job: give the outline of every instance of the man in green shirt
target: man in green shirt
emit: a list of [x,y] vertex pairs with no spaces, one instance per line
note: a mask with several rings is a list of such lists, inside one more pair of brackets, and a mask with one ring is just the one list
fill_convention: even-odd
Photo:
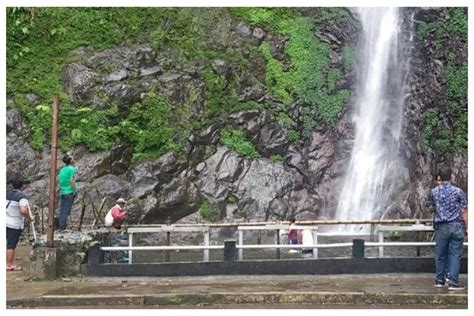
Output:
[[68,154],[66,154],[63,159],[65,165],[60,171],[57,178],[59,186],[60,200],[59,228],[60,231],[64,231],[66,229],[68,218],[69,217],[76,194],[76,183],[75,183],[77,171],[76,167],[74,165],[75,161],[73,157]]

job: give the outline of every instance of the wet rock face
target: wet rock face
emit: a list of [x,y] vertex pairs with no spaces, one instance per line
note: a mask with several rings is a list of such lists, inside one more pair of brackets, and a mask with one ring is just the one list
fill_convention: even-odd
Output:
[[[291,192],[295,185],[295,179],[299,176],[295,172],[286,168],[280,163],[273,163],[266,159],[258,159],[250,162],[239,156],[234,152],[225,147],[218,147],[215,154],[196,167],[198,180],[197,185],[205,199],[213,201],[220,207],[223,214],[232,219],[249,218],[263,220],[271,218],[284,218],[288,212],[288,206],[297,200],[307,198],[303,195],[291,196]],[[302,211],[306,206],[296,207],[295,213]]]
[[25,120],[19,110],[15,109],[8,109],[6,112],[6,120],[7,134],[13,133],[17,136],[28,137],[30,133],[30,130]]
[[[424,38],[420,38],[415,34],[415,44],[410,61],[410,71],[408,79],[409,90],[405,106],[403,129],[405,134],[403,140],[405,151],[404,155],[409,164],[408,168],[409,176],[408,187],[404,195],[407,199],[394,214],[394,217],[431,217],[423,202],[429,198],[430,190],[434,185],[433,181],[440,161],[440,155],[435,149],[428,147],[426,151],[422,151],[420,143],[421,136],[426,125],[425,116],[426,109],[437,109],[442,116],[449,116],[444,106],[447,102],[446,62],[447,58],[447,49],[436,49],[435,44],[436,33],[432,29]],[[467,191],[467,154],[452,153],[445,159],[444,164],[451,167],[453,171],[453,182]],[[413,12],[415,30],[419,28],[421,23],[435,23],[443,18],[443,8],[419,8],[406,11],[406,20]],[[467,62],[467,43],[455,36],[451,36],[447,44],[455,48],[457,59]]]
[[251,214],[254,218],[262,220],[269,218],[270,204],[271,200],[287,196],[293,185],[293,175],[280,164],[273,164],[266,160],[254,160],[251,164],[240,181],[235,195],[239,198],[239,205],[244,218]]
[[69,64],[64,68],[63,73],[63,80],[65,89],[68,93],[72,102],[80,104],[87,104],[91,103],[93,96],[93,89],[99,79],[99,76],[96,72],[89,68],[79,64]]
[[45,177],[48,176],[50,160],[50,155],[48,150],[36,151],[32,149],[27,140],[30,134],[30,130],[26,122],[20,112],[15,109],[8,109],[6,119],[7,129],[6,142],[7,148],[6,155],[7,177],[7,181],[10,181],[13,175],[18,174],[22,175],[24,178],[32,182]]
[[162,184],[170,182],[179,172],[183,170],[185,166],[183,161],[182,161],[173,153],[168,153],[156,159],[148,160],[137,164],[130,172],[130,182],[134,189],[132,195],[139,198],[156,191]]
[[76,158],[76,166],[79,172],[78,177],[79,181],[91,181],[96,178],[109,174],[120,175],[124,173],[128,170],[132,156],[132,149],[129,145],[123,144],[116,144],[110,151],[97,153],[90,153],[84,146],[80,146],[74,149],[71,153]]
[[[268,100],[265,83],[266,61],[260,56],[250,57],[251,46],[258,46],[263,40],[270,41],[273,57],[289,65],[289,57],[284,50],[288,37],[270,33],[261,28],[256,28],[224,16],[205,36],[217,46],[233,50],[249,60],[250,65],[246,71],[234,62],[217,57],[207,62],[186,63],[186,67],[182,66],[182,60],[170,49],[155,50],[148,45],[121,46],[99,51],[84,46],[70,53],[74,63],[63,65],[63,83],[72,103],[78,106],[91,106],[95,109],[105,108],[111,104],[117,104],[120,111],[126,112],[133,103],[139,101],[150,91],[167,95],[174,106],[187,105],[183,114],[189,119],[201,117],[205,107],[199,100],[204,99],[205,85],[200,72],[208,65],[215,74],[227,79],[235,75],[240,79],[235,89],[239,101],[270,102],[264,109],[243,111],[231,114],[227,122],[215,122],[189,137],[184,160],[171,153],[131,165],[131,149],[124,144],[117,144],[108,152],[91,153],[81,145],[71,150],[76,159],[79,193],[71,215],[71,225],[78,225],[82,211],[84,223],[101,219],[119,196],[129,200],[127,207],[133,211],[128,222],[162,222],[168,219],[175,221],[195,213],[205,200],[219,208],[221,217],[241,219],[259,219],[284,218],[290,214],[317,214],[320,198],[314,189],[329,169],[327,160],[335,154],[329,146],[320,144],[309,151],[303,145],[293,146],[295,162],[289,156],[288,128],[276,119],[275,109],[282,108],[282,104]],[[14,128],[22,124],[16,112],[10,112],[7,127],[12,134],[8,138],[10,150],[9,169],[30,169],[39,176],[28,191],[33,203],[44,203],[47,199],[49,157],[46,152],[39,161],[38,154],[29,148],[24,138],[29,134],[26,127]],[[219,145],[220,133],[227,123],[238,129],[243,129],[263,158],[253,161],[246,160],[235,152]],[[272,163],[268,158],[277,154],[284,161]],[[25,159],[18,163],[13,160],[23,150]],[[338,135],[328,135],[323,143],[334,141]],[[58,153],[58,168],[62,167],[62,153]],[[338,35],[341,46],[345,39]],[[30,103],[38,102],[32,95]]]
[[140,101],[146,93],[153,91],[169,96],[171,101],[178,103],[190,103],[189,115],[195,115],[201,111],[199,102],[193,101],[203,95],[203,84],[201,80],[196,80],[200,73],[201,67],[192,67],[188,69],[182,69],[178,66],[180,62],[171,51],[164,50],[159,52],[146,45],[139,45],[131,47],[118,47],[104,50],[100,52],[95,52],[89,48],[80,48],[72,53],[75,63],[65,65],[63,73],[63,80],[65,88],[69,95],[72,103],[78,105],[91,105],[93,109],[100,109],[116,103],[121,110],[127,110],[132,104]]

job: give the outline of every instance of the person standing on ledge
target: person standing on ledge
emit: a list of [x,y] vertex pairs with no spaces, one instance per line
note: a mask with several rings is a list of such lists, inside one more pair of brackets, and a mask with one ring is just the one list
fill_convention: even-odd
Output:
[[58,179],[60,198],[59,230],[59,231],[63,231],[66,229],[68,221],[75,198],[77,193],[76,188],[76,180],[77,170],[74,165],[75,161],[71,155],[67,154],[62,158],[65,165],[60,171],[58,175]]
[[451,184],[451,169],[446,168],[439,171],[439,185],[432,189],[431,193],[433,202],[431,210],[434,214],[435,242],[435,260],[436,272],[435,287],[442,288],[445,284],[445,272],[449,273],[449,290],[464,290],[465,288],[460,285],[459,274],[461,261],[463,250],[463,242],[468,230],[467,211],[467,200],[463,190]]

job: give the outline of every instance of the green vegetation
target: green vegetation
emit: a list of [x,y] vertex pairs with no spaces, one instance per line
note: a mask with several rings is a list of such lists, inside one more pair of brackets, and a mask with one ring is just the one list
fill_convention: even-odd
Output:
[[412,241],[420,242],[424,242],[431,241],[433,236],[433,232],[426,232],[404,231],[393,231],[388,234],[387,239],[391,241],[407,241],[414,242]]
[[281,155],[277,154],[273,155],[271,155],[270,158],[269,158],[272,163],[282,162],[283,161],[283,157]]
[[421,138],[421,147],[422,151],[426,151],[428,148],[430,144],[435,131],[437,130],[439,125],[441,125],[441,122],[439,121],[437,109],[432,108],[425,111],[425,122],[426,124],[423,132]]
[[219,211],[215,208],[207,201],[203,202],[199,209],[199,213],[202,217],[204,219],[210,221],[215,221],[219,219]]
[[[314,29],[332,22],[345,14],[345,10],[337,8],[321,8],[314,17],[303,17],[299,11],[291,8],[36,8],[7,8],[7,92],[27,120],[32,130],[30,142],[34,149],[40,149],[49,142],[51,115],[51,98],[53,94],[61,95],[60,130],[60,146],[62,150],[68,150],[75,145],[84,144],[92,151],[108,150],[119,138],[132,143],[135,160],[158,155],[170,150],[180,151],[188,134],[216,119],[225,119],[227,115],[237,111],[260,108],[265,105],[255,102],[239,102],[236,90],[241,80],[240,73],[246,69],[251,61],[262,56],[266,62],[265,85],[268,92],[288,106],[300,98],[308,108],[315,108],[316,117],[311,117],[311,123],[333,124],[348,98],[348,91],[337,91],[336,86],[342,75],[342,70],[329,68],[329,46],[314,36]],[[119,111],[116,105],[107,103],[107,108],[96,110],[89,104],[72,104],[64,90],[61,78],[63,65],[74,60],[70,53],[79,47],[87,47],[93,50],[101,50],[121,45],[131,45],[139,43],[148,43],[157,50],[166,49],[172,50],[175,61],[184,67],[203,60],[207,66],[199,73],[204,85],[204,110],[199,120],[187,121],[178,114],[186,108],[176,109],[165,96],[151,94],[139,102]],[[289,64],[272,57],[272,48],[269,42],[264,42],[258,48],[249,46],[249,55],[244,57],[229,46],[229,33],[218,29],[219,22],[225,26],[231,15],[243,18],[249,25],[262,27],[268,31],[289,37],[284,49],[290,58]],[[251,142],[245,142],[238,132],[223,132],[223,138],[230,147],[248,157],[259,157]],[[230,76],[217,74],[210,65],[216,57],[236,67]],[[35,107],[30,106],[24,95],[32,92],[40,96],[43,102]],[[284,123],[287,128],[299,128],[286,113]],[[289,131],[289,139],[295,143],[304,133]],[[98,91],[96,96],[107,102],[107,98]],[[343,71],[347,71],[350,62],[346,60]],[[133,85],[135,79],[128,77],[129,83]]]
[[230,12],[234,15],[242,18],[250,25],[254,27],[262,27],[266,28],[271,31],[277,33],[281,33],[284,26],[282,21],[291,20],[294,16],[294,8],[269,8],[247,7],[240,7],[238,8],[230,8]]
[[241,130],[233,130],[226,128],[222,130],[220,138],[220,143],[235,151],[239,154],[243,156],[248,159],[255,159],[260,157],[260,155],[255,147],[251,141],[245,136],[245,132]]
[[449,17],[449,21],[443,26],[448,34],[453,35],[459,36],[459,37],[467,39],[468,33],[468,25],[467,12],[467,8],[453,8],[448,11]]
[[467,11],[463,8],[445,8],[442,13],[439,20],[429,23],[422,21],[418,23],[417,32],[417,36],[421,39],[425,39],[430,31],[434,31],[433,34],[436,39],[441,40],[444,36],[444,34],[449,34],[452,36],[458,36],[462,38],[467,38],[468,28]]
[[287,135],[288,139],[291,143],[295,143],[296,144],[301,142],[300,139],[300,133],[296,130],[292,129],[288,131]]
[[427,23],[423,21],[422,21],[418,24],[417,33],[417,37],[422,40],[424,40],[426,37],[428,33],[433,27],[434,25],[430,23]]
[[[429,109],[426,113],[425,127],[421,137],[421,147],[424,152],[430,145],[434,148],[443,160],[446,154],[456,152],[467,152],[467,91],[468,73],[467,60],[463,60],[456,43],[462,43],[467,41],[467,11],[463,8],[445,8],[442,13],[439,20],[431,23],[427,23],[423,22],[419,24],[417,34],[420,38],[425,39],[429,31],[432,31],[434,49],[448,56],[445,61],[446,77],[446,104],[438,104],[439,111],[435,109]],[[442,124],[440,118],[440,113],[443,113],[448,120],[444,119]]]
[[[246,20],[250,25],[264,27],[288,37],[288,41],[285,46],[285,52],[291,57],[291,63],[289,71],[284,70],[285,66],[283,62],[272,57],[272,49],[269,42],[261,43],[260,50],[267,63],[266,78],[266,85],[273,96],[281,100],[284,104],[289,105],[297,98],[302,100],[307,105],[316,108],[316,119],[327,126],[333,126],[339,114],[350,96],[350,92],[346,90],[337,90],[336,86],[342,75],[341,70],[329,68],[330,47],[327,43],[320,41],[314,36],[314,28],[331,23],[336,19],[347,15],[345,10],[338,8],[322,8],[317,17],[311,18],[299,16],[293,9],[271,8],[238,8],[230,11]],[[352,54],[349,47],[345,51],[344,71],[350,71]]]
[[[147,43],[158,49],[164,48],[174,50],[173,56],[184,66],[193,64],[198,60],[211,60],[217,56],[229,62],[234,62],[243,67],[249,62],[230,49],[215,45],[216,40],[227,41],[209,28],[223,19],[223,9],[217,8],[7,8],[7,91],[28,122],[32,131],[29,143],[36,149],[40,149],[50,141],[51,105],[52,95],[58,93],[61,98],[60,125],[60,148],[65,151],[78,144],[85,144],[91,151],[108,150],[119,137],[130,142],[134,149],[134,160],[159,155],[170,150],[179,151],[190,131],[205,125],[204,121],[187,121],[179,116],[179,111],[186,111],[185,107],[179,110],[161,95],[150,95],[140,103],[131,105],[128,110],[119,110],[112,104],[104,110],[93,110],[90,104],[78,104],[72,105],[62,85],[62,68],[65,63],[73,61],[70,52],[83,45],[97,50],[123,45]],[[255,102],[236,102],[234,82],[228,84],[227,79],[214,73],[209,66],[201,73],[205,86],[206,109],[202,119],[210,120],[233,111],[259,107]],[[44,102],[34,108],[28,104],[25,95],[32,92],[40,96]],[[207,40],[207,36],[212,36],[212,41]]]
[[447,91],[447,95],[451,102],[450,106],[456,106],[452,103],[462,102],[467,95],[467,88],[468,68],[466,63],[458,67],[455,66],[455,57],[451,54],[451,58],[448,58],[448,62],[446,71]]
[[[344,8],[317,8],[309,13],[300,8],[90,8],[7,8],[7,94],[26,119],[31,129],[30,143],[34,149],[41,150],[50,141],[51,95],[60,94],[61,101],[59,145],[64,152],[82,143],[91,151],[108,150],[119,139],[129,142],[133,148],[134,160],[157,156],[172,150],[180,152],[188,136],[195,131],[216,121],[225,121],[231,112],[268,107],[265,103],[242,101],[237,94],[245,81],[265,86],[265,92],[284,105],[276,107],[275,119],[286,128],[289,141],[297,144],[309,137],[317,125],[333,126],[351,95],[349,91],[338,88],[342,77],[352,70],[354,54],[349,43],[342,47],[342,65],[339,69],[331,66],[329,45],[316,37],[314,32],[324,29],[348,15]],[[105,108],[94,109],[92,104],[71,104],[61,79],[64,64],[76,61],[71,52],[80,47],[96,51],[123,45],[133,45],[147,43],[157,50],[170,52],[170,62],[163,65],[164,72],[171,71],[178,64],[181,68],[202,64],[198,79],[203,81],[203,96],[197,90],[191,91],[186,104],[179,104],[159,91],[142,97],[141,101],[120,107],[110,102],[99,88],[96,96],[107,104]],[[421,145],[425,150],[431,145],[440,152],[467,151],[467,61],[451,43],[455,40],[467,42],[467,8],[445,8],[437,22],[418,24],[417,35],[421,38],[433,38],[435,48],[445,50],[446,90],[447,101],[426,114],[427,119],[425,129],[422,134]],[[236,16],[254,27],[260,27],[274,35],[282,35],[286,39],[283,50],[277,55],[271,41],[264,41],[258,46],[248,43],[241,52],[233,45],[229,25]],[[252,160],[261,156],[242,131],[226,129],[221,134],[221,143]],[[211,67],[217,57],[232,67],[230,73],[220,74]],[[27,93],[34,93],[40,96],[41,102],[33,107],[26,98]],[[266,65],[263,73],[253,73],[248,69],[262,62]],[[303,116],[297,120],[289,112],[290,107],[302,109]],[[194,116],[187,115],[192,103],[202,105]],[[127,78],[127,84],[134,85],[137,79]]]
[[173,139],[177,132],[178,125],[173,125],[172,110],[169,103],[164,97],[153,94],[149,94],[142,103],[138,103],[133,105],[126,119],[119,123],[121,135],[134,145],[134,159],[146,157],[160,156],[171,150],[178,150],[182,147],[186,134],[177,140]]
[[[66,151],[78,144],[84,144],[89,147],[92,151],[108,149],[113,143],[119,131],[119,127],[110,125],[107,123],[117,117],[117,108],[113,107],[103,110],[93,111],[88,107],[73,107],[67,103],[61,107],[61,123],[59,132],[62,136],[59,140],[59,144],[62,149]],[[14,99],[20,111],[24,113],[26,118],[29,122],[29,126],[31,130],[30,142],[32,147],[37,150],[41,150],[50,140],[50,133],[52,117],[51,109],[51,105],[42,103],[33,108],[28,103],[24,95],[20,95]]]
[[237,198],[237,197],[231,194],[231,196],[230,194],[227,198],[227,202],[230,203],[236,203],[238,199]]
[[352,70],[353,62],[353,52],[352,47],[348,46],[344,46],[342,50],[342,57],[344,72],[348,73]]
[[179,305],[185,303],[187,301],[187,297],[183,295],[173,294],[169,296],[168,297],[168,301],[173,304]]
[[289,77],[287,73],[283,71],[284,66],[282,62],[273,58],[271,52],[271,48],[269,43],[265,42],[260,45],[260,51],[265,59],[267,63],[265,83],[271,94],[279,99],[286,105],[291,104],[292,98],[289,92],[291,88],[291,83]]
[[286,127],[291,127],[296,124],[295,123],[286,113],[280,112],[277,117],[278,122],[280,123]]

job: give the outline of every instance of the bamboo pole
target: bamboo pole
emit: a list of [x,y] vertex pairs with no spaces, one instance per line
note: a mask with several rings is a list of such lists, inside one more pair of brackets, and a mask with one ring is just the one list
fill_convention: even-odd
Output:
[[59,104],[59,95],[54,95],[53,99],[52,110],[52,120],[51,143],[51,155],[50,170],[49,193],[48,217],[47,236],[47,246],[51,248],[54,246],[54,215],[56,207],[56,184],[57,162],[58,133]]
[[[296,222],[297,225],[327,225],[350,224],[415,224],[432,223],[434,219],[389,219],[385,220],[323,220],[301,221]],[[269,222],[257,222],[259,221],[251,222],[245,222],[213,223],[203,224],[165,224],[161,223],[153,224],[132,224],[134,225],[126,224],[122,225],[123,228],[158,227],[169,225],[173,225],[175,227],[199,227],[220,228],[244,226],[259,226],[285,224],[290,224],[289,221]],[[92,225],[84,225],[83,227],[91,228],[95,227]]]

